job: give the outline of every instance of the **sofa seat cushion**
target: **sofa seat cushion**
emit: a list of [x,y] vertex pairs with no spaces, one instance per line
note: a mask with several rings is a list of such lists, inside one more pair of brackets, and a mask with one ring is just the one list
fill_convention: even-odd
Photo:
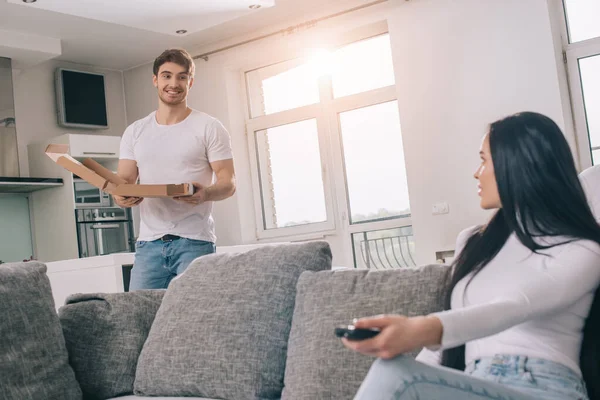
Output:
[[239,254],[220,254],[204,256],[196,259],[181,277],[171,283],[165,295],[139,359],[135,383],[135,394],[150,396],[191,396],[232,400],[274,399],[281,397],[289,332],[291,327],[298,277],[305,271],[321,271],[331,268],[331,252],[327,242],[308,242],[310,243],[267,246]]
[[316,399],[345,400],[353,398],[367,373],[374,359],[348,350],[334,334],[335,326],[351,324],[353,319],[383,314],[401,314],[409,316],[425,315],[442,309],[442,292],[449,268],[438,264],[417,268],[380,271],[358,270],[343,271],[304,272],[298,281],[296,303],[289,340],[283,400],[312,400]]
[[81,400],[82,394],[74,373],[68,362],[68,355],[62,330],[53,299],[49,280],[46,274],[46,265],[35,262],[11,263],[0,265],[0,399],[40,399]]

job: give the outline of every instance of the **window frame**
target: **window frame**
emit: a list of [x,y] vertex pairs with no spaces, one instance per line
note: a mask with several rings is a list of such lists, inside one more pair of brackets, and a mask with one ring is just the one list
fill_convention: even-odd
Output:
[[581,171],[593,166],[592,149],[588,126],[586,109],[580,70],[579,60],[600,55],[600,36],[581,41],[571,43],[570,38],[570,29],[565,0],[560,1],[561,9],[561,31],[563,54],[563,60],[566,65],[567,75],[575,134],[575,138]]
[[[331,75],[319,78],[319,103],[252,118],[250,99],[252,95],[247,78],[246,73],[278,63],[293,62],[294,57],[287,57],[240,70],[243,87],[243,103],[249,159],[251,167],[251,186],[253,197],[257,241],[281,238],[308,239],[337,235],[344,241],[344,247],[352,248],[352,234],[370,230],[377,230],[412,226],[412,215],[403,215],[376,220],[351,223],[349,212],[350,205],[339,115],[345,112],[398,100],[396,84],[334,99]],[[263,205],[259,157],[255,139],[256,131],[316,118],[318,132],[327,221],[323,222],[279,228],[265,229],[265,212]],[[389,35],[387,23],[383,21],[360,28],[346,34],[327,47],[332,50],[357,42],[383,35]]]

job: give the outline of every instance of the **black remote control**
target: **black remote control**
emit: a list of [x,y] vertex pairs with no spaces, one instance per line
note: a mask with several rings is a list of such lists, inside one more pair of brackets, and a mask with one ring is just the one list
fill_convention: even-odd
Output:
[[353,325],[349,325],[347,326],[340,326],[335,329],[335,335],[341,338],[345,338],[349,340],[358,341],[368,339],[374,337],[381,332],[379,328],[375,328],[361,329],[357,328]]

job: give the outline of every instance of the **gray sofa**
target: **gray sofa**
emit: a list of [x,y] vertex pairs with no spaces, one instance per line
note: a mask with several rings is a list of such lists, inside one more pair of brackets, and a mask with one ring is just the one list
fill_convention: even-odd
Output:
[[[22,330],[0,346],[0,357],[11,362],[0,364],[0,399],[99,399],[186,398],[236,400],[265,399],[352,399],[373,360],[347,350],[333,334],[334,326],[348,323],[356,317],[387,313],[418,315],[441,310],[441,288],[447,278],[448,268],[442,265],[430,265],[412,269],[378,271],[354,270],[331,271],[331,252],[325,241],[312,243],[270,246],[240,254],[213,255],[196,259],[183,276],[172,283],[168,289],[106,294],[80,294],[71,296],[56,316],[43,264],[0,265],[0,317],[20,323],[0,330],[0,334]],[[32,279],[37,282],[16,298],[10,293]],[[49,368],[40,375],[39,368],[27,368],[35,363]],[[12,297],[10,310],[2,304]],[[55,346],[49,357],[45,357],[50,348],[48,342]],[[29,302],[27,307],[18,307],[17,302]],[[10,288],[5,283],[8,276],[13,283]],[[31,298],[37,298],[33,309]]]

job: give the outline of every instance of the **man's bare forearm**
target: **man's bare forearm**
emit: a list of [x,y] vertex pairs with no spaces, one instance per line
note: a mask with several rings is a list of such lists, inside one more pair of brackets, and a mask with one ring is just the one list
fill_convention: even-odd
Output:
[[218,201],[223,200],[232,196],[235,192],[235,179],[232,178],[227,180],[214,182],[215,184],[205,188],[205,201]]

